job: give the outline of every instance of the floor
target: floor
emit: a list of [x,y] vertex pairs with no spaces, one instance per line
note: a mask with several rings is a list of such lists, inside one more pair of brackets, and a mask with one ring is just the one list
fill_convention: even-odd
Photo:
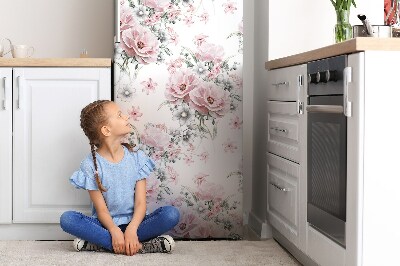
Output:
[[172,254],[144,254],[132,256],[132,257],[104,252],[76,252],[72,247],[72,241],[0,241],[0,264],[2,265],[105,265],[109,266],[114,265],[214,265],[222,266],[227,265],[269,265],[273,266],[302,265],[273,239],[263,240],[255,240],[256,235],[246,230],[246,240],[231,241],[227,240],[201,241],[176,241],[176,247]]

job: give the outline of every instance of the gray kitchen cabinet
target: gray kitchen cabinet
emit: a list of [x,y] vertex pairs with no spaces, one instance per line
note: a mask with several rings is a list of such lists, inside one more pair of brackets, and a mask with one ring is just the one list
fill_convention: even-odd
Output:
[[69,177],[79,166],[80,162],[90,151],[90,146],[79,125],[80,110],[87,104],[98,99],[111,99],[111,73],[110,68],[101,68],[89,67],[85,68],[73,67],[68,68],[54,67],[17,67],[15,68],[0,68],[0,96],[3,100],[0,112],[0,121],[1,125],[0,134],[0,239],[15,239],[19,240],[30,239],[40,240],[51,239],[71,239],[59,226],[59,217],[64,211],[73,209],[86,213],[90,213],[90,201],[86,192],[74,189],[69,183]]
[[303,109],[306,72],[306,65],[300,65],[268,71],[268,81],[266,105],[267,112],[266,116],[267,122],[266,132],[267,136],[267,174],[266,178],[267,190],[267,219],[273,228],[287,239],[295,246],[301,250],[305,250],[305,222],[304,195],[301,193],[304,189],[306,184],[302,178],[301,173],[303,165],[300,151],[302,147],[300,144],[304,127],[304,121]]

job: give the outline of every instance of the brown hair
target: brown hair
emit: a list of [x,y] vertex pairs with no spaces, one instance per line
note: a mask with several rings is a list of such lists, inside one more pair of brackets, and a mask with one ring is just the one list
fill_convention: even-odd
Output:
[[[80,117],[80,125],[88,139],[91,147],[91,152],[95,169],[95,174],[94,172],[96,182],[100,191],[103,192],[107,191],[105,187],[101,183],[98,172],[98,168],[96,158],[96,150],[101,144],[101,137],[100,132],[101,128],[106,122],[108,118],[105,112],[104,106],[112,101],[109,100],[98,100],[89,104],[82,109]],[[121,143],[131,151],[134,149],[130,144],[126,143]]]

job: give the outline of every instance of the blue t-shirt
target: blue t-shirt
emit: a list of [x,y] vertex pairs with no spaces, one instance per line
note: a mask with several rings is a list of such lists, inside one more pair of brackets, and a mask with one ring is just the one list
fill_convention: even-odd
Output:
[[[134,209],[134,196],[136,181],[147,178],[154,169],[155,165],[154,161],[150,158],[141,150],[130,152],[127,148],[123,146],[124,150],[124,156],[121,162],[115,163],[110,162],[97,153],[96,154],[98,172],[101,182],[107,191],[102,193],[113,221],[117,226],[123,224],[127,224],[132,220]],[[78,188],[89,190],[99,190],[95,178],[95,170],[92,156],[90,153],[81,163],[79,170],[74,173],[70,179],[71,184]],[[96,211],[92,203],[92,217],[98,218]]]

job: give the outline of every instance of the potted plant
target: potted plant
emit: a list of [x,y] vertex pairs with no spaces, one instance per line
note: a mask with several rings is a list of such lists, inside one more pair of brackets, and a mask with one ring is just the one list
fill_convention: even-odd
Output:
[[336,13],[337,22],[335,26],[335,39],[336,43],[338,43],[352,38],[352,28],[349,22],[350,8],[352,4],[355,8],[356,6],[355,0],[330,0],[335,9]]

